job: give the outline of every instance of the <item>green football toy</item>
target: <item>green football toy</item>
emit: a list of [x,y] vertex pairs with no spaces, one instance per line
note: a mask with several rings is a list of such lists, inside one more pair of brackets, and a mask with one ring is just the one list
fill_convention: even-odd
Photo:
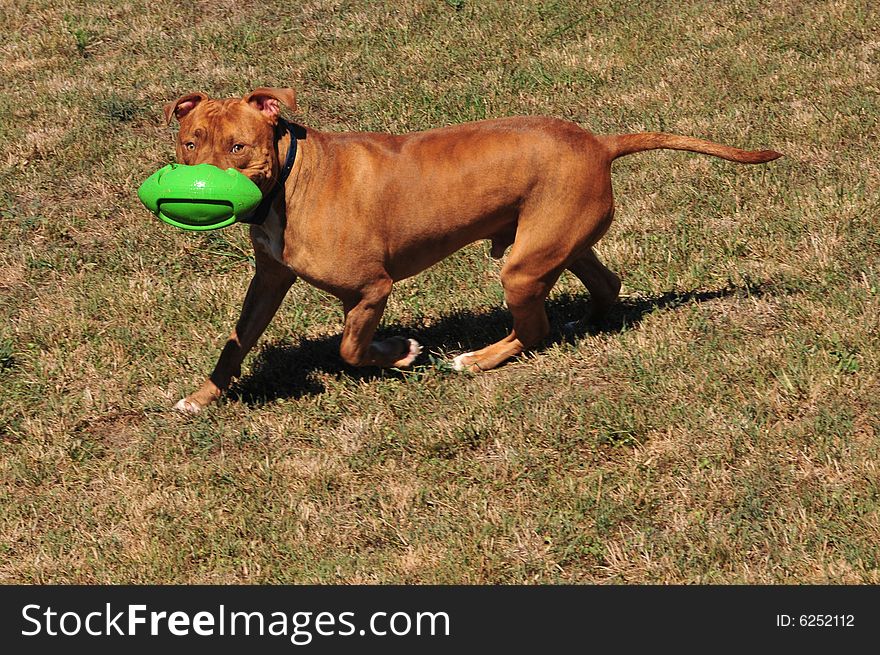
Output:
[[262,200],[262,192],[249,178],[237,170],[229,167],[226,171],[209,164],[188,165],[170,164],[160,169],[144,181],[138,189],[138,196],[144,205],[164,222],[182,229],[199,231],[217,229],[229,226],[255,209]]

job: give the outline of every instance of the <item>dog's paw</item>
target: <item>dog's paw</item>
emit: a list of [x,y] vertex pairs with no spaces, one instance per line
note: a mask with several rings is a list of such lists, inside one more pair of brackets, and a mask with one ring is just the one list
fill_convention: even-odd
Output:
[[196,416],[203,408],[197,403],[186,398],[181,398],[175,405],[173,410],[187,416]]
[[422,351],[422,347],[415,339],[406,339],[409,346],[408,350],[405,356],[395,362],[392,366],[399,368],[404,368],[409,366],[412,364]]
[[452,368],[457,371],[469,370],[473,362],[467,360],[474,358],[472,357],[476,354],[473,352],[469,352],[456,356],[452,361]]

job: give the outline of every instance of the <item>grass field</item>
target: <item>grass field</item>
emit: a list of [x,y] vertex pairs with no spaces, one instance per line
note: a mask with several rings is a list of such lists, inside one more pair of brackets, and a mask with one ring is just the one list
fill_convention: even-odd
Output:
[[[55,0],[0,0],[0,138],[0,565],[2,583],[880,583],[880,195],[880,16],[874,2],[854,0],[827,2],[608,2],[336,1],[276,2],[126,0],[72,4]],[[572,340],[556,334],[546,348],[484,376],[456,375],[445,364],[451,356],[500,337],[509,327],[495,261],[481,242],[396,287],[381,330],[417,336],[427,353],[410,372],[349,369],[337,357],[342,315],[337,300],[297,282],[227,399],[192,419],[169,409],[209,373],[235,319],[253,268],[245,227],[194,235],[163,225],[140,205],[133,191],[148,174],[173,158],[173,128],[162,123],[161,104],[191,90],[238,97],[258,86],[294,86],[300,97],[296,121],[320,130],[416,130],[487,117],[540,113],[573,120],[598,133],[665,130],[787,155],[766,166],[747,167],[693,154],[655,151],[615,163],[616,221],[596,251],[624,279],[623,300],[606,321]],[[582,315],[590,300],[576,278],[563,276],[547,304],[555,327]]]

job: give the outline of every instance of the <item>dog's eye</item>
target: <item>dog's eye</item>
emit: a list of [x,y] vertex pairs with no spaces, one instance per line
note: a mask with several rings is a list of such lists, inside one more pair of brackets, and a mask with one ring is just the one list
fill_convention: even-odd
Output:
[[187,150],[191,150],[190,151],[195,149],[195,145],[194,142],[190,142],[192,141],[185,143],[184,146]]
[[236,154],[241,152],[244,150],[245,146],[246,145],[238,143],[233,145],[231,152]]

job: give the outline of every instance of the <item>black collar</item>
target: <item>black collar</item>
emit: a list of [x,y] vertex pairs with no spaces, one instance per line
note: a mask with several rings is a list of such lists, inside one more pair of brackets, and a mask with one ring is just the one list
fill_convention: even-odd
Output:
[[239,219],[240,222],[257,225],[261,225],[265,221],[272,204],[276,198],[279,192],[283,189],[291,171],[293,166],[297,150],[297,140],[293,125],[282,118],[279,118],[279,122],[282,128],[286,130],[290,137],[290,142],[286,158],[279,177],[272,189],[264,196],[261,202],[258,206],[250,215]]

